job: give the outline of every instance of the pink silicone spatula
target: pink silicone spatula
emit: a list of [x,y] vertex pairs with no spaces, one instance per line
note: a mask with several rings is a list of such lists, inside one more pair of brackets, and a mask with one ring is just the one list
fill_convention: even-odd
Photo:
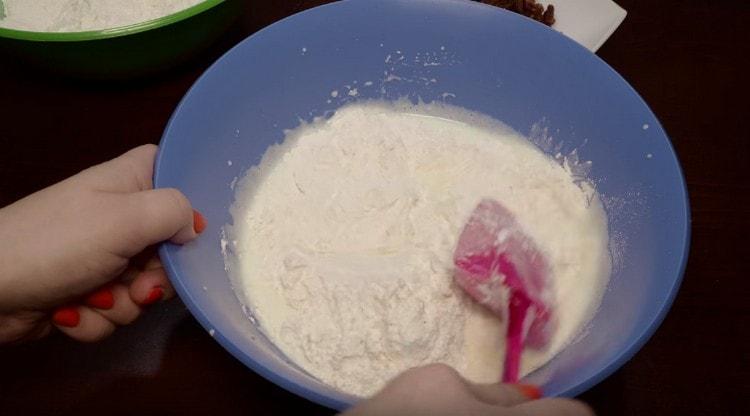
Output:
[[502,382],[518,382],[520,359],[524,346],[541,349],[547,345],[557,325],[552,307],[547,260],[531,238],[523,232],[512,213],[497,201],[490,199],[483,199],[472,213],[461,234],[454,255],[456,270],[454,278],[458,285],[476,301],[489,309],[502,320],[507,314],[506,351]]

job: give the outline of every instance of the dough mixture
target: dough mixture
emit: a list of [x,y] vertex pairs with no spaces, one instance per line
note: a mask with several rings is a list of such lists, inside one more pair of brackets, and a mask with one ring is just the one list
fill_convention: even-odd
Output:
[[505,324],[475,304],[453,283],[453,250],[469,214],[483,197],[501,200],[549,258],[560,326],[546,351],[526,350],[522,359],[521,375],[540,367],[575,337],[597,308],[610,272],[606,216],[596,192],[585,182],[575,181],[569,170],[499,123],[450,106],[369,103],[344,106],[332,117],[290,131],[282,145],[273,146],[239,184],[232,210],[234,225],[227,227],[227,236],[232,245],[234,285],[269,339],[299,366],[318,379],[345,392],[361,396],[371,395],[397,374],[409,368],[435,362],[447,363],[475,382],[497,382],[502,372]]

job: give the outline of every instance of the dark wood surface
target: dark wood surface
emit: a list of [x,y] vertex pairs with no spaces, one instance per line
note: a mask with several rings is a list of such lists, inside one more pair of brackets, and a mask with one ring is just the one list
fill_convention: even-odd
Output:
[[[749,253],[750,211],[750,90],[748,80],[750,3],[745,0],[617,0],[630,14],[598,54],[633,84],[662,121],[680,157],[688,181],[693,219],[690,259],[682,288],[668,317],[649,343],[623,368],[581,397],[604,415],[722,415],[745,414],[750,396],[750,329]],[[78,345],[58,335],[32,344],[0,348],[0,415],[86,414],[210,414],[214,415],[283,414],[328,415],[334,413],[297,397],[258,377],[229,355],[205,333],[177,300],[154,310],[130,328],[97,345]],[[165,123],[180,98],[206,67],[232,45],[271,22],[324,1],[249,1],[239,22],[210,50],[184,67],[154,79],[115,85],[58,80],[11,64],[0,52],[0,206],[145,142],[158,142]]]

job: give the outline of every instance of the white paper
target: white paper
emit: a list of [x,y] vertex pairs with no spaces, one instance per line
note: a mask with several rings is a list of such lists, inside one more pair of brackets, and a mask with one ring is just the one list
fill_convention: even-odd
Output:
[[550,4],[554,5],[556,22],[552,27],[594,52],[604,43],[623,21],[627,13],[624,9],[611,0],[539,0],[538,2],[546,6]]

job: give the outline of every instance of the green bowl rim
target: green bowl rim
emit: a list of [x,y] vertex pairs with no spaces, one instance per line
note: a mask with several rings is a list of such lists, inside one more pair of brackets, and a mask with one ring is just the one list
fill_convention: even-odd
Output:
[[227,0],[205,0],[188,8],[169,15],[147,21],[119,27],[99,30],[76,32],[39,32],[19,30],[4,28],[0,27],[0,37],[22,40],[46,42],[75,42],[105,39],[130,35],[166,26],[174,23],[194,16],[222,3]]

